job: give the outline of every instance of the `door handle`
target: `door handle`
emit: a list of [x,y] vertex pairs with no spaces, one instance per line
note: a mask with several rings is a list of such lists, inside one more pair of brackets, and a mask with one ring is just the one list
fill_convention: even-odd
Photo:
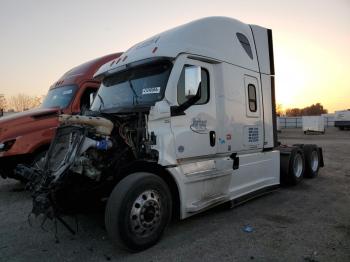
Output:
[[216,135],[215,131],[211,131],[209,132],[210,142],[210,146],[214,147],[216,142]]

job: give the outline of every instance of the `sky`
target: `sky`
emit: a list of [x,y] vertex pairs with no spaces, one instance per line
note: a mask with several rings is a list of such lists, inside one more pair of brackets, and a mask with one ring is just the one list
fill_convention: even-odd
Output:
[[46,93],[50,85],[71,68],[84,62],[107,54],[126,50],[132,45],[160,32],[196,19],[209,16],[223,16],[232,17],[249,24],[255,24],[272,29],[274,42],[277,104],[282,104],[284,109],[294,107],[304,107],[320,101],[330,112],[350,108],[350,0],[288,0],[227,0],[184,0],[168,1],[152,0],[145,1],[91,0],[0,0],[0,94],[11,96],[20,93],[40,96]]

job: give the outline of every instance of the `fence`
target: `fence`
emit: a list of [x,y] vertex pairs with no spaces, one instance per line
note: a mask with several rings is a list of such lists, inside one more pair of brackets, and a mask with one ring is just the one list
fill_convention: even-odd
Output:
[[[277,120],[279,123],[280,128],[302,128],[302,117],[278,117]],[[324,121],[325,127],[333,127],[334,125],[334,116],[324,116]]]

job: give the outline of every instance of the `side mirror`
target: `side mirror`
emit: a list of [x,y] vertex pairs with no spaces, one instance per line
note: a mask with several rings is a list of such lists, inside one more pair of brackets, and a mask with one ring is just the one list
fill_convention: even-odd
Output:
[[201,67],[199,66],[187,66],[189,67],[185,67],[185,97],[188,99],[192,97],[196,96],[197,93],[200,86],[201,80]]
[[96,94],[96,92],[92,92],[93,93],[90,93],[89,98],[89,102],[90,108],[92,104]]

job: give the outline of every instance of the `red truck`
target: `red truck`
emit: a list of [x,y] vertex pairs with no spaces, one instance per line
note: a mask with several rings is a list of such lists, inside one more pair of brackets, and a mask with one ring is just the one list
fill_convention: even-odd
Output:
[[15,166],[20,163],[27,164],[33,164],[41,158],[47,150],[58,126],[58,113],[71,114],[77,114],[90,106],[90,98],[99,88],[100,82],[93,79],[94,73],[98,70],[100,66],[119,57],[122,53],[115,53],[101,57],[85,63],[74,68],[65,73],[61,78],[50,87],[47,95],[42,103],[41,107],[4,117],[0,117],[0,174],[3,178],[10,177],[8,178],[20,179],[13,172]]

